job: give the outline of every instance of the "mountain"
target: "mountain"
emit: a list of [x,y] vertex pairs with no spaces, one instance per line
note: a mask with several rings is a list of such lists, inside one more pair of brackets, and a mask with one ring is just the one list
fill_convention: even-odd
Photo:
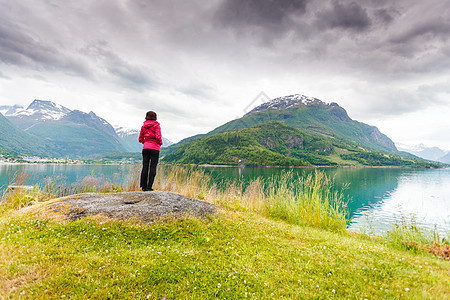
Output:
[[388,166],[435,166],[422,160],[403,158],[397,155],[363,149],[359,147],[354,147],[338,140],[313,133],[309,133],[299,129],[288,126],[281,121],[272,121],[267,123],[259,124],[248,128],[236,129],[207,136],[189,141],[181,145],[168,154],[164,156],[163,160],[170,163],[195,164],[253,165],[260,166],[325,166],[348,165]]
[[[108,122],[93,112],[85,113],[81,111],[71,109],[50,101],[36,99],[25,109],[20,105],[8,106],[0,106],[0,112],[15,126],[16,130],[8,129],[4,131],[11,130],[11,134],[2,134],[2,136],[11,136],[12,132],[23,130],[20,134],[34,141],[41,141],[39,145],[35,145],[34,150],[25,150],[21,145],[22,138],[9,138],[8,147],[25,154],[45,154],[55,156],[78,158],[90,157],[94,155],[112,152],[140,152],[143,146],[138,143],[139,130],[132,130],[123,128],[115,128]],[[163,147],[173,143],[163,137]]]
[[[18,107],[3,107],[9,121],[25,131],[29,135],[34,136],[33,140],[37,140],[51,146],[51,150],[52,155],[63,157],[81,158],[97,154],[111,152],[122,152],[126,151],[114,129],[106,120],[97,116],[94,112],[86,113],[76,110],[71,110],[63,106],[50,101],[40,100],[36,99],[25,109]],[[18,140],[12,141],[18,145]],[[36,148],[36,152],[39,152],[39,148]]]
[[18,109],[9,111],[5,115],[10,121],[16,125],[21,128],[26,129],[38,123],[59,120],[67,114],[71,112],[71,110],[65,107],[50,101],[40,100],[35,99],[26,109],[21,109],[17,106]]
[[286,125],[324,136],[345,141],[347,143],[367,149],[392,153],[398,153],[395,144],[388,137],[380,132],[377,128],[351,119],[345,110],[336,103],[326,103],[318,99],[296,94],[284,97],[276,98],[255,108],[241,118],[227,123],[220,127],[216,128],[213,132],[245,127],[263,123],[274,120],[282,120]]
[[5,105],[7,106],[3,105],[5,106],[0,106],[0,114],[2,114],[4,116],[15,114],[17,111],[22,110],[23,110],[23,107],[19,105],[12,105],[14,106]]
[[450,163],[449,159],[450,157],[450,151],[443,150],[438,147],[428,147],[422,143],[417,145],[412,146],[404,144],[398,143],[396,145],[399,150],[404,151],[425,159],[446,163]]
[[103,153],[114,152],[125,152],[125,149],[117,137],[112,136],[106,132],[95,129],[84,124],[79,124],[61,119],[63,120],[39,123],[28,129],[27,132],[31,133],[41,138],[54,144],[54,149],[58,152],[60,156],[67,156],[73,158],[84,158]]
[[[274,121],[266,124],[257,125],[253,127],[223,132],[185,143],[163,158],[166,161],[175,163],[196,164],[224,164],[228,165],[237,164],[260,165],[283,165],[304,166],[311,164],[304,160],[305,147],[313,150],[324,151],[330,146],[325,142],[313,143],[311,137],[299,130],[287,126],[281,122]],[[331,162],[325,159],[321,159],[317,155],[317,159],[324,164],[331,164]],[[317,144],[322,145],[317,148]]]
[[450,164],[450,152],[448,152],[448,153],[441,157],[439,161],[442,162],[446,164]]
[[118,137],[116,132],[112,125],[108,123],[105,119],[99,117],[93,112],[85,113],[81,111],[77,110],[72,110],[59,119],[63,122],[71,122],[77,124],[86,126],[97,130],[101,132],[104,132],[114,137]]
[[132,152],[139,152],[142,150],[142,146],[143,145],[138,142],[139,132],[141,132],[137,129],[133,129],[116,126],[115,130],[117,134],[121,140],[122,143],[125,147],[127,151]]
[[277,120],[284,122],[288,126],[321,136],[345,142],[353,147],[360,147],[370,150],[392,153],[398,153],[394,143],[385,135],[380,132],[376,127],[352,120],[344,109],[335,103],[326,103],[318,99],[296,94],[284,97],[276,98],[255,108],[246,114],[241,118],[231,121],[213,130],[206,134],[197,135],[183,140],[171,147],[169,151],[188,141],[222,132],[236,129],[247,128],[255,125]]
[[163,150],[163,160],[176,163],[244,164],[251,165],[332,165],[403,166],[438,166],[422,160],[408,153],[400,153],[393,142],[375,127],[351,119],[345,110],[336,103],[326,103],[318,99],[296,94],[274,99],[255,108],[239,119],[233,120],[205,134],[196,135],[185,139]]
[[37,155],[45,157],[54,155],[58,154],[52,149],[52,144],[45,141],[43,141],[35,136],[24,131],[13,124],[0,113],[0,152],[7,153],[19,153],[29,155]]
[[[134,152],[141,152],[142,150],[142,144],[139,143],[138,140],[140,129],[134,129],[126,128],[118,126],[115,126],[114,128],[117,134],[121,140],[123,145],[126,147],[127,151]],[[167,147],[173,144],[174,143],[164,137],[162,137],[163,143],[162,147]]]

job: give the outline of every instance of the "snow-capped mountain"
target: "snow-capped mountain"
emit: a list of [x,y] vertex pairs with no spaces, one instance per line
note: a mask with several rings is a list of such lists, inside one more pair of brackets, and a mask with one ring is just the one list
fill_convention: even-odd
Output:
[[0,113],[4,116],[8,116],[12,115],[16,113],[20,110],[21,110],[25,109],[21,106],[19,105],[15,105],[11,106],[0,106]]
[[42,100],[35,99],[26,109],[20,108],[20,106],[12,106],[5,112],[4,116],[17,126],[25,130],[30,127],[42,122],[55,121],[59,120],[72,111],[68,108],[50,101]]
[[[142,149],[142,144],[139,143],[138,140],[140,129],[134,129],[117,126],[113,126],[117,134],[121,139],[123,144],[126,146],[129,151],[136,152],[140,152]],[[162,147],[167,147],[173,144],[174,143],[164,137],[162,137],[163,143]]]
[[112,126],[104,119],[98,116],[93,112],[86,113],[78,110],[72,110],[59,104],[49,101],[36,99],[25,109],[18,106],[3,106],[2,110],[9,121],[24,131],[24,134],[32,136],[31,140],[37,140],[51,144],[51,148],[56,153],[47,153],[51,155],[77,157],[86,157],[98,154],[112,152],[125,152],[126,148]]
[[66,107],[51,101],[35,99],[26,109],[18,105],[10,106],[2,106],[0,112],[8,119],[17,126],[26,130],[35,125],[41,123],[46,122],[65,121],[72,122],[76,124],[85,125],[89,127],[94,128],[100,131],[106,132],[112,136],[116,136],[116,133],[113,127],[104,119],[98,116],[93,112],[85,113],[78,110],[72,110]]
[[450,151],[441,149],[438,147],[429,147],[422,143],[413,146],[400,143],[396,143],[397,148],[401,151],[404,151],[415,155],[422,158],[434,161],[449,163],[449,159],[445,156],[448,155]]
[[131,135],[138,135],[140,131],[138,130],[140,129],[135,129],[127,128],[115,125],[114,128],[116,132],[119,137],[123,138],[127,137]]
[[[142,146],[138,141],[139,132],[140,128],[134,129],[119,127],[114,128],[109,122],[98,116],[93,112],[86,113],[79,110],[72,110],[66,107],[51,101],[35,99],[26,109],[19,105],[7,106],[0,106],[0,113],[4,116],[12,123],[26,132],[59,144],[58,148],[64,148],[61,152],[70,151],[71,147],[78,156],[82,156],[86,154],[103,153],[108,149],[112,151],[117,151],[121,152],[126,151],[137,152],[141,151]],[[93,147],[93,139],[97,141],[104,140],[104,145],[110,145],[110,147],[99,146]],[[163,147],[174,144],[163,137]]]
[[[48,120],[59,120],[71,111],[71,110],[63,106],[50,101],[42,100],[35,99],[26,109],[16,109],[15,111],[7,112],[4,116],[19,118],[23,117],[32,118],[37,121],[37,120],[41,121]],[[13,106],[14,108],[19,106]]]
[[268,102],[262,104],[254,108],[245,115],[245,116],[263,111],[270,110],[277,110],[286,109],[297,106],[316,104],[333,105],[338,105],[334,103],[328,104],[316,98],[303,95],[299,94],[295,94],[293,95],[286,96],[275,98]]

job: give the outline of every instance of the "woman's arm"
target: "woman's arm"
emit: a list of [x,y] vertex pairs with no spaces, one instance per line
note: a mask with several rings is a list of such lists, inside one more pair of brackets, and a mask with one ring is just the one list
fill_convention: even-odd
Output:
[[139,140],[138,138],[139,143],[145,144],[144,143],[144,129],[142,126],[141,129],[139,136]]
[[161,129],[159,123],[157,126],[156,124],[155,133],[155,138],[156,144],[157,142],[160,146],[161,145],[163,144],[162,140]]

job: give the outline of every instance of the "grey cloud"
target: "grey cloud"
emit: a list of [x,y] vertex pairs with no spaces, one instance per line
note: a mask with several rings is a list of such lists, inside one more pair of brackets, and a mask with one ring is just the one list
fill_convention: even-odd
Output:
[[437,19],[439,20],[432,20],[420,21],[404,32],[394,37],[390,40],[392,43],[401,44],[405,44],[410,42],[414,42],[414,40],[418,40],[421,42],[439,39],[444,39],[446,40],[450,38],[450,22],[447,18],[447,20]]
[[[206,103],[209,98],[216,101],[221,90],[255,82],[270,82],[280,76],[300,81],[311,75],[325,81],[329,78],[346,78],[350,81],[370,81],[390,89],[400,80],[419,80],[420,76],[442,72],[450,66],[449,24],[450,16],[441,0],[420,1],[402,0],[395,1],[383,0],[325,0],[321,1],[303,0],[192,0],[188,1],[172,0],[157,1],[131,0],[114,0],[67,2],[54,9],[50,1],[6,1],[0,7],[23,5],[10,13],[0,13],[0,62],[25,68],[69,73],[107,84],[142,91],[149,89],[155,91],[170,90],[189,98],[195,98]],[[380,96],[393,101],[386,103],[385,110],[408,109],[408,103],[395,103],[395,99],[412,98],[408,94],[396,92],[394,96],[377,92]],[[26,7],[33,18],[23,18],[17,12]],[[41,12],[47,12],[47,16],[65,16],[58,19],[42,17]],[[417,109],[422,101],[413,101],[412,109]],[[107,40],[108,44],[91,44],[99,40]],[[34,29],[35,20],[43,21]],[[193,77],[208,84],[199,84]],[[159,70],[158,77],[152,69]],[[364,89],[360,94],[368,93]]]
[[[168,101],[164,97],[157,95],[151,95],[144,97],[139,97],[129,98],[127,102],[138,111],[142,111],[153,110],[157,112],[160,116],[164,115],[167,116],[171,116],[179,118],[187,118],[192,117],[191,113],[187,111],[179,105],[174,105]],[[171,97],[170,102],[174,102],[174,97]]]
[[199,81],[195,81],[197,82],[191,82],[188,84],[178,87],[177,90],[181,93],[189,96],[206,99],[208,100],[214,97],[214,93],[216,90],[215,88],[209,85]]
[[64,54],[53,46],[47,45],[36,37],[32,37],[17,25],[7,22],[5,19],[0,22],[0,61],[6,64],[28,67],[37,70],[57,70],[76,75],[88,76],[90,72],[88,67],[82,62],[70,56]]
[[375,10],[374,14],[375,18],[381,21],[381,23],[387,25],[393,22],[395,18],[395,16],[394,16],[396,12],[395,9],[391,8],[390,9],[386,8],[381,8],[383,9],[379,9]]
[[301,36],[307,31],[298,24],[304,18],[309,0],[283,0],[279,1],[265,0],[249,0],[245,1],[235,0],[224,0],[217,8],[213,16],[213,23],[218,31],[232,32],[238,39],[246,41],[250,46],[254,41],[259,46],[267,48],[273,47],[275,43],[290,35]]
[[318,20],[317,21],[319,28],[326,29],[346,29],[358,31],[363,31],[369,29],[372,23],[366,9],[363,8],[358,4],[354,2],[348,3],[342,3],[337,1],[333,3],[331,8],[320,12],[317,15]]
[[419,90],[421,94],[426,95],[433,95],[446,94],[446,99],[450,94],[450,81],[446,81],[442,82],[439,82],[431,85],[429,84],[419,86],[418,90]]
[[249,26],[270,27],[282,25],[291,14],[299,15],[303,15],[306,10],[307,0],[283,0],[279,1],[267,0],[249,0],[245,1],[237,0],[225,0],[218,9],[217,16],[219,20],[222,24],[234,26]]
[[10,79],[10,77],[5,75],[0,69],[0,78],[9,79]]
[[361,95],[365,96],[360,99],[359,108],[359,114],[368,117],[380,117],[387,118],[417,111],[437,105],[446,104],[439,98],[439,94],[444,91],[440,91],[430,90],[429,86],[420,87],[413,89],[392,87],[386,88],[379,86],[373,86],[361,85],[359,86],[355,86],[355,90]]
[[155,87],[159,84],[157,79],[150,70],[147,69],[143,66],[136,65],[128,62],[108,48],[107,43],[101,42],[94,45],[90,45],[80,51],[91,59],[97,62],[99,68],[101,68],[108,74],[115,78],[125,87],[137,90],[142,90]]
[[387,37],[380,46],[378,56],[383,53],[390,56],[391,65],[405,73],[413,73],[417,74],[446,72],[450,65],[450,22],[442,19],[424,18],[416,23],[412,24],[405,29],[401,28],[397,29],[394,33]]

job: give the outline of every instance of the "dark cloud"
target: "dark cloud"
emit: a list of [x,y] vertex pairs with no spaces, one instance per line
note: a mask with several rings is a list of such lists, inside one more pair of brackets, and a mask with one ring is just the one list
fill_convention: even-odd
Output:
[[269,0],[249,0],[245,1],[237,0],[225,0],[218,9],[217,14],[217,18],[224,25],[241,27],[242,26],[255,26],[264,28],[278,26],[282,26],[291,15],[303,15],[306,10],[307,0],[283,0],[279,1]]
[[10,23],[3,19],[0,23],[0,61],[6,64],[29,67],[38,70],[60,71],[75,75],[88,76],[90,72],[88,67],[82,62],[70,56],[65,54],[55,47],[51,45],[47,45],[45,41],[41,41],[38,37],[34,37],[30,35],[23,29],[19,25]]
[[390,42],[397,44],[406,44],[418,42],[426,42],[440,40],[448,40],[450,37],[450,20],[448,19],[446,20],[438,19],[436,20],[420,20],[408,28],[400,34],[397,35],[390,39]]
[[[75,83],[94,89],[97,95],[106,90],[116,95],[114,89],[123,90],[134,97],[146,99],[150,93],[167,107],[156,107],[168,114],[187,117],[194,111],[202,118],[222,101],[230,101],[226,108],[231,111],[262,90],[268,93],[316,91],[322,86],[326,93],[353,95],[355,104],[362,98],[370,102],[359,107],[373,115],[389,115],[419,110],[438,100],[417,90],[417,84],[431,84],[448,77],[450,66],[450,14],[447,1],[437,0],[420,1],[402,0],[320,0],[207,0],[152,0],[40,1],[29,0],[0,1],[0,75],[12,78],[1,82],[12,82],[25,76],[36,78],[39,74],[46,82],[57,81],[58,85],[82,90]],[[60,73],[70,74],[75,80],[68,79]],[[37,85],[44,80],[36,79]],[[368,84],[358,88],[362,82]]]
[[387,25],[388,25],[393,22],[395,18],[396,10],[392,8],[391,9],[385,8],[381,8],[383,9],[376,9],[374,13],[375,18],[381,21],[382,24]]
[[308,0],[283,0],[279,1],[269,0],[249,0],[245,1],[235,0],[225,0],[216,8],[212,21],[218,31],[232,32],[237,38],[245,40],[251,45],[254,42],[263,47],[271,47],[278,41],[291,34],[299,37],[303,31],[298,25],[299,19],[303,18],[307,10]]
[[366,10],[357,3],[353,2],[348,3],[344,3],[337,1],[332,3],[332,7],[323,11],[319,12],[317,15],[317,23],[319,28],[326,29],[342,29],[347,30],[362,31],[367,30],[371,27],[372,22]]
[[104,41],[94,45],[90,45],[80,51],[92,60],[96,62],[97,66],[108,74],[112,76],[125,87],[140,90],[155,88],[158,84],[158,79],[152,74],[154,73],[143,66],[130,63],[125,60],[108,48],[108,44]]

